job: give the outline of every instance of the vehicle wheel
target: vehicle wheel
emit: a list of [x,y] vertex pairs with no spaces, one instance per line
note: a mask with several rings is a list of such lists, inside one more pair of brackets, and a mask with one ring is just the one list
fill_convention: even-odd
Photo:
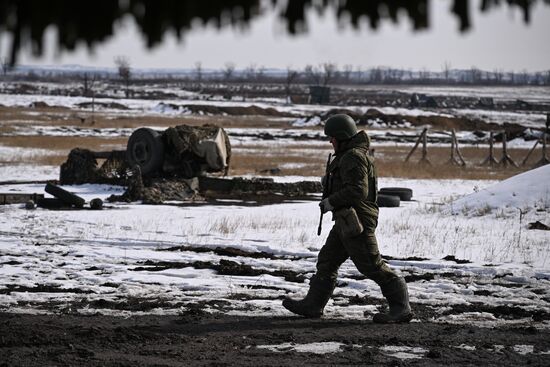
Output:
[[147,128],[140,128],[133,132],[128,141],[126,153],[130,166],[139,165],[143,176],[154,172],[158,170],[162,167],[164,154],[164,145],[162,141],[162,137],[160,133],[154,130]]
[[85,200],[82,198],[61,188],[61,187],[48,183],[47,182],[45,189],[46,192],[61,200],[69,205],[73,205],[80,208],[84,206]]
[[379,193],[384,195],[388,195],[399,196],[400,200],[405,201],[410,201],[412,197],[413,193],[412,189],[407,188],[395,187],[386,187],[388,188],[383,188],[379,189]]
[[399,196],[391,195],[379,194],[377,198],[377,203],[379,207],[399,207],[400,205],[400,200]]

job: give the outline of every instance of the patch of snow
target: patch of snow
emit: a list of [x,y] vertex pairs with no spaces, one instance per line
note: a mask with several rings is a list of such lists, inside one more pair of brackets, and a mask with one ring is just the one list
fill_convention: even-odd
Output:
[[420,347],[396,346],[384,346],[379,349],[387,355],[396,358],[404,360],[415,359],[421,359],[429,351]]
[[265,349],[269,350],[273,352],[286,352],[293,351],[303,353],[326,354],[331,353],[335,353],[340,352],[345,344],[338,342],[318,342],[314,343],[299,344],[293,343],[287,343],[268,345],[257,345],[256,348],[261,349]]
[[152,112],[161,114],[176,115],[187,115],[191,114],[191,111],[187,108],[181,105],[169,104],[167,104],[163,102],[161,102],[149,110]]
[[475,348],[477,347],[469,345],[465,344],[461,344],[457,346],[454,348],[461,349],[469,351],[473,351],[477,349]]
[[532,345],[514,345],[513,348],[514,352],[515,352],[522,355],[532,354],[534,351],[534,346]]
[[[316,236],[319,215],[317,202],[296,202],[264,206],[244,206],[239,200],[218,205],[187,206],[163,205],[112,204],[104,211],[26,210],[19,205],[0,205],[0,264],[0,289],[10,286],[33,287],[44,285],[78,289],[91,293],[70,293],[12,292],[0,298],[0,309],[11,311],[15,304],[31,312],[51,301],[68,304],[76,300],[92,301],[101,299],[116,302],[127,297],[167,300],[167,304],[191,304],[203,300],[222,300],[228,303],[223,312],[235,315],[288,315],[279,299],[286,294],[304,295],[308,283],[294,283],[266,272],[277,269],[304,274],[307,279],[315,272],[316,257],[332,225],[330,215],[324,216],[322,236]],[[542,231],[523,231],[521,245],[517,247],[518,217],[503,218],[491,216],[470,218],[442,214],[440,202],[494,185],[489,181],[447,180],[410,180],[381,178],[378,186],[411,187],[416,201],[404,202],[400,208],[381,208],[377,236],[382,254],[400,258],[418,256],[427,260],[389,260],[390,266],[403,275],[433,274],[433,280],[409,282],[410,301],[438,308],[452,310],[454,305],[470,305],[480,301],[489,306],[512,305],[523,309],[550,312],[550,308],[544,299],[550,294],[550,258],[547,234]],[[356,296],[383,299],[380,289],[372,281],[356,279],[360,275],[351,261],[345,261],[339,272],[339,280],[349,285],[337,289],[326,310],[326,318],[357,319],[377,311],[372,305],[350,305],[349,299]],[[532,318],[508,320],[495,317],[492,313],[471,313],[440,316],[434,321],[476,325],[533,324]],[[232,260],[265,272],[257,276],[225,276],[211,269],[195,269],[191,265],[196,262],[218,263],[222,260]],[[63,187],[88,199],[122,193],[123,187],[103,185],[78,185]],[[251,252],[265,252],[280,258],[227,257],[213,252],[218,247],[229,247]],[[191,264],[158,271],[138,270],[146,261]],[[2,185],[2,191],[27,192],[43,192],[44,184]],[[547,212],[530,211],[524,220],[549,218]],[[147,313],[172,313],[181,306],[167,307],[147,311]],[[447,254],[473,262],[460,264],[443,259]],[[288,182],[301,181],[305,177],[283,176],[274,179]],[[202,251],[171,250],[183,244]],[[245,301],[234,299],[233,294],[246,294],[249,299]],[[120,311],[98,309],[102,313],[115,313]],[[93,313],[96,308],[90,307],[81,311]],[[30,180],[36,171],[31,168],[28,172]],[[476,295],[476,291],[486,291],[487,295]],[[541,327],[550,327],[543,323],[536,323]],[[217,312],[214,306],[208,312]]]
[[36,180],[54,180],[59,178],[59,166],[40,166],[23,164],[19,165],[10,165],[3,166],[5,165],[0,165],[0,170],[2,174],[1,180],[17,181]]
[[48,156],[57,154],[55,150],[42,149],[36,148],[30,148],[14,147],[4,146],[0,145],[0,163],[7,163],[23,161],[28,161],[41,157]]
[[304,127],[317,126],[322,125],[322,121],[320,117],[318,116],[309,116],[311,117],[306,117],[298,119],[290,124],[294,127]]
[[479,216],[496,209],[501,209],[507,211],[527,211],[533,209],[550,210],[550,165],[546,165],[541,167],[519,174],[501,182],[472,194],[468,195],[449,204],[446,211],[456,215],[461,213],[472,216]]

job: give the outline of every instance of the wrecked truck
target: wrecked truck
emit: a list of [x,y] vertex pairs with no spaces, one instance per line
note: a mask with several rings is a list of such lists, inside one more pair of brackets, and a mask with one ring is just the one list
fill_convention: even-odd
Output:
[[108,201],[141,201],[147,204],[159,204],[168,201],[183,201],[190,203],[216,202],[221,203],[228,199],[235,199],[257,203],[267,203],[280,202],[290,199],[317,199],[317,193],[321,192],[321,183],[306,181],[291,183],[280,183],[268,178],[227,178],[231,159],[231,145],[227,134],[223,128],[211,125],[199,126],[180,125],[160,131],[145,127],[139,128],[132,133],[128,140],[126,150],[104,151],[100,152],[79,148],[72,149],[66,161],[60,167],[60,185],[67,185],[91,183],[118,185],[128,187],[122,195],[112,195]]

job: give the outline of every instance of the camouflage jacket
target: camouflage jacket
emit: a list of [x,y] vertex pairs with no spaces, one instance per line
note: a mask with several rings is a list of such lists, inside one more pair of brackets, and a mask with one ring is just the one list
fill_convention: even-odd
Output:
[[365,131],[361,131],[349,140],[341,144],[334,159],[330,164],[328,169],[330,174],[329,189],[329,203],[337,210],[343,208],[353,207],[356,211],[360,220],[366,229],[373,231],[377,227],[379,209],[376,203],[377,195],[377,175],[373,160],[368,156],[368,152],[370,144],[370,139]]

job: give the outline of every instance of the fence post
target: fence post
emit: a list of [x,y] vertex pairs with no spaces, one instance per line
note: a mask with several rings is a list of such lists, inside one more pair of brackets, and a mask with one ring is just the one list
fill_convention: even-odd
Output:
[[406,158],[405,157],[405,162],[407,162],[410,158],[414,152],[417,148],[424,135],[427,131],[427,128],[424,128],[422,132],[419,136],[414,146],[408,154]]
[[530,150],[527,155],[524,159],[521,164],[522,166],[526,166],[525,165],[529,158],[536,148],[539,143],[540,140],[536,140],[535,144],[533,146]]
[[507,167],[509,163],[515,167],[519,167],[518,166],[513,160],[510,156],[507,151],[507,136],[506,131],[503,131],[503,137],[502,144],[503,142],[502,151],[502,158],[500,162],[501,166]]
[[550,163],[550,159],[548,158],[546,150],[547,146],[547,135],[548,127],[550,120],[550,114],[548,114],[547,117],[547,128],[543,135],[542,142],[542,157],[537,163],[534,167],[539,167],[547,164]]
[[[465,166],[466,164],[459,149],[458,142],[456,135],[455,129],[453,127],[451,134],[451,156],[449,162],[449,163],[454,165]],[[455,155],[455,151],[458,157],[458,159]]]
[[481,164],[482,166],[485,165],[493,166],[499,163],[498,162],[497,160],[494,156],[494,139],[493,132],[490,132],[489,141],[489,155]]
[[426,128],[423,133],[422,144],[422,156],[419,162],[419,164],[424,164],[431,165],[430,161],[427,158],[427,128]]

